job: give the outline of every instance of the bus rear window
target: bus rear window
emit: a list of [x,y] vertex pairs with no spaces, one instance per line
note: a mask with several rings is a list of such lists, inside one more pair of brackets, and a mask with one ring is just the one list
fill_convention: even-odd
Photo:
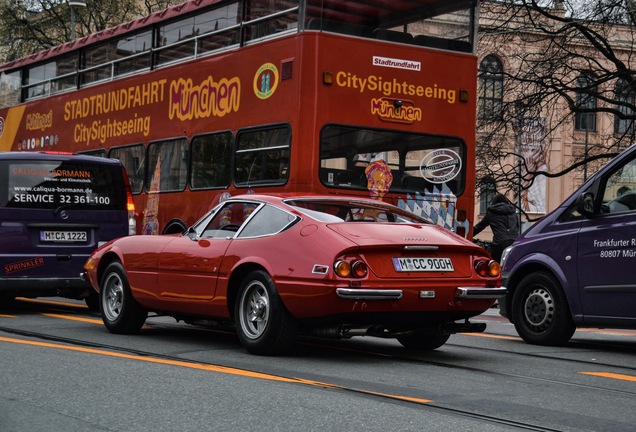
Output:
[[321,182],[328,187],[351,189],[370,189],[374,171],[379,170],[385,172],[386,183],[379,188],[398,193],[438,194],[460,196],[465,190],[466,145],[460,138],[390,130],[385,130],[339,125],[327,125],[321,132],[320,152],[321,156],[320,175]]
[[126,210],[126,190],[122,168],[117,166],[94,164],[83,162],[79,164],[71,161],[1,160],[0,165],[0,207],[32,209],[111,210]]

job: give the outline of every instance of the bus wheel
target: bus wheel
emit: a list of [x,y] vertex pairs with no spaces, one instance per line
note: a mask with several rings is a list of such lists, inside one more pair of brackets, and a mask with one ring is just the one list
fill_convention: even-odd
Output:
[[401,336],[397,338],[398,342],[408,349],[414,350],[427,351],[436,349],[444,345],[448,340],[451,334],[413,334],[411,335]]
[[297,324],[295,320],[286,309],[277,293],[273,282],[267,273],[259,269],[248,274],[241,285],[237,301],[235,305],[235,316],[238,338],[248,352],[259,355],[272,355],[283,354],[289,351],[295,338],[297,330]]
[[512,301],[512,312],[515,328],[524,341],[531,344],[554,346],[564,345],[572,336],[576,328],[572,318],[566,298],[558,281],[551,275],[545,272],[530,273],[522,279],[516,289]]
[[100,301],[99,303],[102,320],[107,328],[111,333],[122,334],[137,334],[145,322],[147,317],[147,312],[136,301],[132,296],[130,287],[123,266],[118,262],[113,262],[106,269],[102,278],[100,286]]

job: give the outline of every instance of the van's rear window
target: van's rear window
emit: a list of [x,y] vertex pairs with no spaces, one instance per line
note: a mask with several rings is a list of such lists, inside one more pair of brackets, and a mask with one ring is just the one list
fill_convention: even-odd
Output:
[[126,191],[121,166],[71,161],[1,160],[0,165],[0,207],[15,208],[90,210],[119,210],[126,209]]

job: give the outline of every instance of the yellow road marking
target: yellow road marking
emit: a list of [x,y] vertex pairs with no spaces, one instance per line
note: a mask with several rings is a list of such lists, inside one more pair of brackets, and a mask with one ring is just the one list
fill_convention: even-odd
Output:
[[488,338],[496,339],[513,340],[517,341],[522,339],[519,337],[506,336],[498,335],[494,335],[482,333],[459,333],[459,334],[468,336],[472,336]]
[[615,379],[625,381],[636,382],[636,376],[630,375],[619,374],[606,372],[579,372],[582,374],[601,377],[606,378]]
[[12,315],[4,314],[0,314],[0,317],[5,318],[16,318],[16,316]]
[[636,335],[636,333],[632,330],[626,330],[624,331],[616,330],[600,329],[584,328],[577,328],[577,331],[593,333],[599,333],[617,335]]
[[357,389],[351,389],[336,385],[315,381],[296,378],[290,378],[221,366],[149,357],[144,357],[128,354],[95,349],[42,342],[0,337],[0,341],[4,342],[79,352],[153,363],[175,366],[240,376],[290,383],[295,383],[338,390],[347,390],[394,399],[418,403],[429,403],[433,400],[416,398],[398,395],[387,394]]
[[44,300],[18,297],[17,299],[21,301],[35,303],[46,304],[50,304],[64,306],[74,307],[86,309],[89,307],[85,304],[77,303],[65,302],[49,300]]
[[60,314],[44,313],[40,313],[39,315],[56,318],[89,323],[96,324],[103,324],[103,321],[101,320],[87,318],[72,316],[64,315]]

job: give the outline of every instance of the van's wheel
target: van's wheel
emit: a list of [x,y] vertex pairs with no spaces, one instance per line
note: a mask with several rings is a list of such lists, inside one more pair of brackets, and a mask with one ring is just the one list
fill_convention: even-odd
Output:
[[238,337],[241,343],[249,353],[260,355],[271,355],[284,354],[290,350],[297,332],[297,323],[284,306],[269,275],[265,271],[257,270],[248,274],[243,281],[239,290],[238,299],[235,305],[235,318]]
[[411,334],[413,335],[408,335],[397,337],[397,339],[406,349],[426,351],[436,349],[442,346],[448,341],[450,334]]
[[554,346],[564,345],[572,336],[576,330],[566,298],[559,283],[551,274],[544,272],[538,272],[527,275],[519,282],[514,293],[511,306],[515,328],[524,341],[531,344]]
[[147,316],[147,311],[142,308],[132,296],[131,290],[123,266],[118,262],[112,262],[106,269],[101,280],[100,287],[100,299],[99,303],[102,319],[105,325],[110,332],[118,334],[135,334],[139,332],[146,320]]

